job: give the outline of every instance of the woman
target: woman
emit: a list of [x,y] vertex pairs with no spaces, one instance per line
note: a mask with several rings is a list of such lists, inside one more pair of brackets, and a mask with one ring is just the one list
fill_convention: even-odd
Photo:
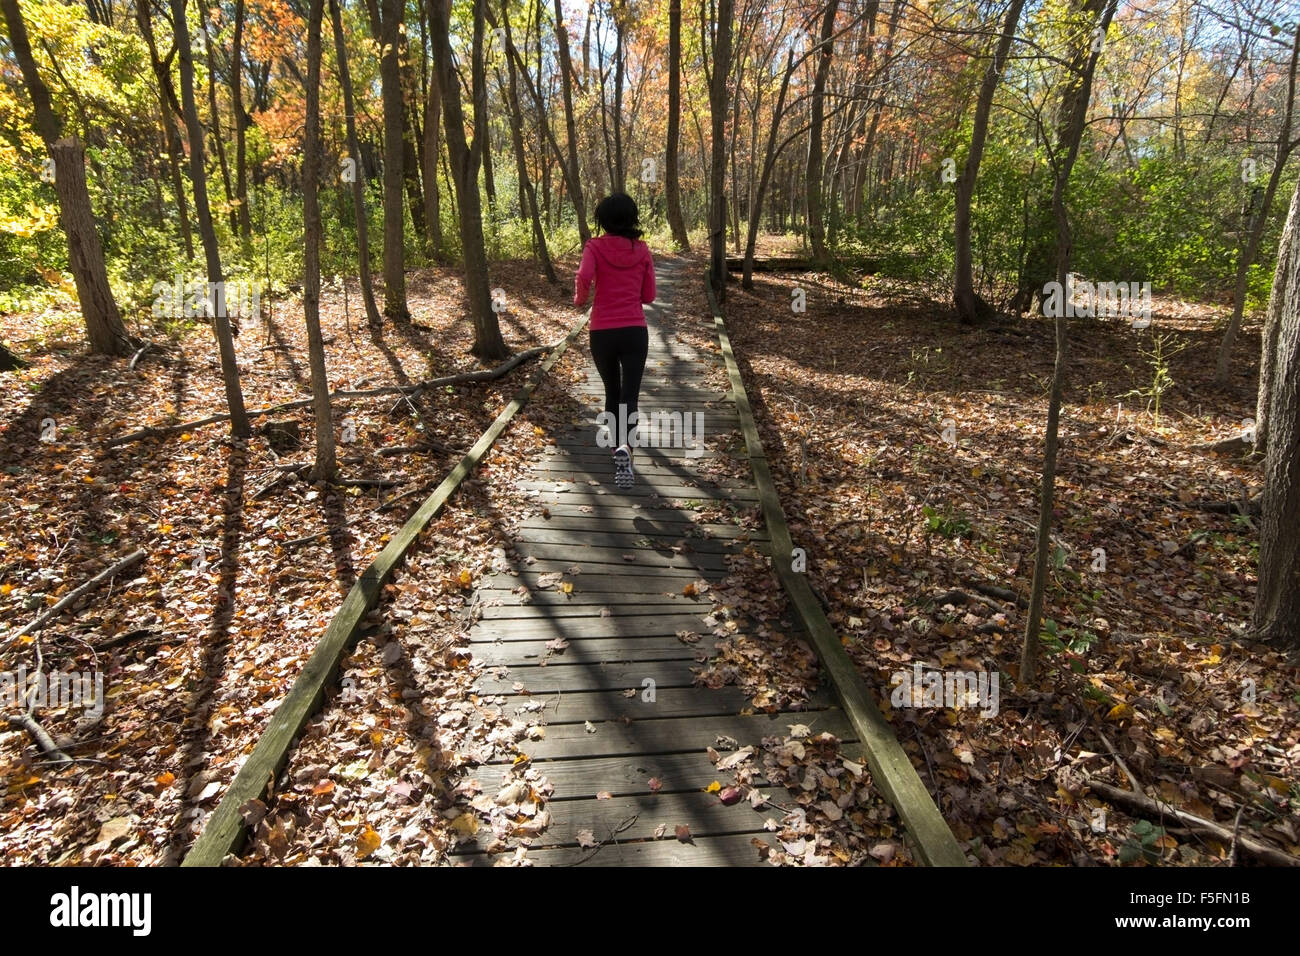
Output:
[[596,222],[603,234],[587,241],[575,280],[574,306],[585,306],[593,279],[596,287],[590,318],[589,347],[605,388],[605,420],[617,429],[618,447],[614,450],[615,484],[622,489],[633,486],[632,449],[627,436],[638,420],[638,395],[648,353],[648,330],[642,306],[653,301],[656,295],[654,264],[648,245],[640,239],[638,206],[630,196],[616,192],[604,198],[595,209]]

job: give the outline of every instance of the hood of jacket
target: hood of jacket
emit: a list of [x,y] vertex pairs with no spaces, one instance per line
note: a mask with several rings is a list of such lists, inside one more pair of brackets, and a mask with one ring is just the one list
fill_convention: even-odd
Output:
[[594,254],[604,263],[615,268],[631,268],[643,263],[649,258],[649,249],[647,244],[640,240],[633,240],[620,236],[605,234],[588,240]]

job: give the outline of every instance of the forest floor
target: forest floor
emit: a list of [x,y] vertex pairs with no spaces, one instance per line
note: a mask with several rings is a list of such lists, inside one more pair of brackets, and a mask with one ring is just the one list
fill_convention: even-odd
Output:
[[[1242,335],[1231,387],[1218,391],[1210,384],[1223,309],[1155,297],[1151,328],[1139,331],[1122,319],[1077,320],[1071,324],[1069,379],[1062,419],[1042,673],[1030,688],[1017,685],[1025,597],[1030,583],[1054,334],[1046,319],[1007,319],[983,330],[962,329],[936,301],[900,284],[867,278],[856,285],[805,273],[757,276],[752,292],[728,286],[728,324],[796,543],[808,552],[808,572],[844,641],[960,840],[985,864],[1157,862],[1222,866],[1234,847],[1166,820],[1142,819],[1087,792],[1089,777],[1129,790],[1128,773],[1165,803],[1300,854],[1300,669],[1276,648],[1242,643],[1233,628],[1248,623],[1257,558],[1257,530],[1249,517],[1200,511],[1196,502],[1232,503],[1259,494],[1259,467],[1192,447],[1238,434],[1254,410],[1259,334]],[[1001,673],[999,708],[925,706],[921,689],[892,691],[918,662],[927,670]],[[1169,377],[1158,408],[1150,401],[1158,346]],[[807,312],[791,312],[793,289],[804,289]]]
[[[1233,637],[1249,610],[1258,540],[1249,518],[1199,511],[1192,502],[1238,500],[1259,490],[1258,467],[1191,447],[1236,432],[1252,412],[1257,333],[1241,336],[1238,378],[1226,392],[1210,388],[1217,309],[1157,299],[1153,328],[1140,333],[1117,321],[1076,321],[1058,481],[1053,578],[1046,613],[1055,634],[1034,689],[1015,685],[1023,614],[989,587],[1027,595],[1052,344],[1050,324],[1026,319],[974,331],[958,328],[945,307],[891,282],[850,285],[816,274],[758,275],[753,291],[728,287],[727,320],[796,542],[807,550],[810,580],[959,839],[981,863],[1224,863],[1233,848],[1170,823],[1152,828],[1085,791],[1088,776],[1125,788],[1127,771],[1169,804],[1249,834],[1300,853],[1300,689],[1293,661]],[[137,364],[86,356],[75,312],[0,316],[0,335],[33,365],[0,378],[0,617],[12,630],[136,547],[149,551],[143,564],[16,647],[0,633],[3,668],[29,667],[103,673],[108,705],[97,718],[66,707],[38,710],[39,720],[81,762],[51,767],[23,730],[0,731],[0,860],[6,863],[160,864],[177,862],[274,711],[356,576],[508,401],[535,362],[497,381],[345,402],[357,439],[338,448],[346,477],[395,481],[388,487],[317,487],[276,466],[311,461],[309,409],[276,415],[300,423],[303,447],[276,455],[263,437],[232,443],[224,423],[108,448],[105,442],[141,426],[197,418],[225,407],[212,336],[204,325],[181,331]],[[343,690],[309,726],[271,804],[245,808],[254,832],[245,863],[442,862],[457,838],[498,816],[469,772],[484,751],[528,730],[468,696],[472,663],[455,647],[475,585],[508,548],[512,506],[497,494],[556,424],[575,414],[562,394],[578,373],[566,357],[421,540],[419,592],[393,581],[369,638],[344,662]],[[332,388],[376,387],[475,370],[456,269],[431,269],[409,277],[412,321],[370,340],[353,282],[349,334],[340,296],[328,294],[321,309]],[[249,324],[236,341],[249,408],[307,396],[305,335],[297,302],[278,303],[269,330]],[[502,329],[512,350],[554,343],[576,323],[570,260],[552,288],[526,263],[495,263],[492,279],[508,293]],[[1002,674],[999,709],[892,707],[891,680],[914,665]],[[729,641],[717,653],[760,708],[809,693],[807,677],[785,653],[759,657]],[[745,560],[717,601],[775,620],[784,609],[760,560]],[[1155,335],[1187,347],[1172,354],[1158,421],[1134,390],[1150,389]],[[393,680],[386,617],[422,646],[407,682]],[[702,286],[691,344],[717,351]],[[789,310],[795,285],[807,292],[807,313]]]

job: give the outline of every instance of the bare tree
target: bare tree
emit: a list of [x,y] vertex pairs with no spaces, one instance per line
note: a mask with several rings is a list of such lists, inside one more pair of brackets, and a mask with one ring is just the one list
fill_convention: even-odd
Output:
[[[483,142],[476,129],[473,144],[466,140],[464,114],[459,94],[460,84],[450,44],[449,0],[431,0],[431,29],[435,64],[440,76],[445,129],[453,183],[459,209],[459,226],[465,263],[465,289],[475,327],[475,341],[471,352],[483,361],[500,359],[508,354],[500,330],[498,318],[492,307],[478,181]],[[471,81],[474,98],[485,97],[483,36],[485,17],[484,0],[474,0],[474,20],[472,45]]]
[[321,126],[319,104],[320,68],[322,41],[323,0],[310,0],[307,40],[307,66],[305,140],[303,161],[304,259],[304,315],[307,328],[315,429],[315,462],[311,475],[312,481],[326,481],[335,477],[337,467],[328,382],[319,312],[320,292],[320,256],[321,226],[319,202],[319,179],[321,160]]
[[1012,44],[1025,0],[1013,0],[1007,10],[1002,30],[982,81],[975,109],[970,147],[962,172],[956,182],[954,225],[955,249],[954,301],[960,322],[971,324],[991,316],[993,310],[974,290],[971,242],[971,203],[985,144],[989,117],[997,84]]
[[667,216],[674,241],[680,251],[690,252],[690,243],[681,206],[679,163],[681,108],[681,0],[670,0],[669,14],[668,85],[668,104],[665,185]]
[[809,128],[809,143],[805,173],[806,180],[808,228],[813,262],[821,266],[827,265],[828,259],[825,237],[822,184],[824,158],[822,137],[823,133],[825,92],[832,59],[832,41],[835,17],[838,9],[838,0],[830,0],[825,9],[818,44],[819,54],[810,103],[811,118]]
[[711,263],[710,274],[719,302],[726,301],[726,260],[725,233],[727,222],[725,189],[727,156],[725,130],[729,107],[727,83],[731,68],[731,50],[733,22],[733,0],[716,0],[716,17],[710,26],[701,8],[701,24],[704,51],[712,50],[711,62],[707,57],[704,65],[708,84],[712,135],[710,163],[710,205],[709,228]]
[[228,313],[223,268],[209,203],[204,155],[204,131],[198,117],[194,89],[194,69],[190,35],[186,14],[186,0],[170,0],[174,41],[179,52],[181,99],[189,142],[191,179],[199,231],[205,254],[206,272],[212,314],[211,319],[219,350],[225,389],[231,416],[232,435],[239,438],[250,437],[251,431],[245,409]]
[[[1062,304],[1054,318],[1056,348],[1047,419],[1034,570],[1023,642],[1019,679],[1023,684],[1032,681],[1035,675],[1040,641],[1040,629],[1046,586],[1057,459],[1059,418],[1065,381],[1067,354],[1066,310]],[[1082,138],[1100,46],[1092,41],[1093,30],[1085,30],[1068,67],[1058,128],[1058,139],[1052,157],[1055,174],[1052,207],[1057,229],[1056,280],[1062,289],[1066,286],[1072,251],[1072,236],[1066,203],[1066,191]],[[1118,0],[1084,0],[1075,7],[1087,15],[1087,23],[1103,36],[1114,15]]]
[[365,201],[364,178],[355,115],[353,91],[338,0],[329,0],[332,28],[345,111],[345,118],[351,164],[351,187],[357,232],[359,278],[368,321],[373,331],[382,326],[373,288],[369,248],[369,224]]

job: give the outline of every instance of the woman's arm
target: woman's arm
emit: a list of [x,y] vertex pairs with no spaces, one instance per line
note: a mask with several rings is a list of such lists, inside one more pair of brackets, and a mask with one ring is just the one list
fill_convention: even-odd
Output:
[[643,280],[641,295],[641,300],[644,305],[653,302],[656,297],[656,292],[655,271],[653,257],[648,254],[647,259],[646,271]]
[[578,307],[584,306],[589,295],[591,283],[595,277],[595,263],[594,256],[589,247],[585,247],[579,268],[575,276],[575,284],[574,305]]

